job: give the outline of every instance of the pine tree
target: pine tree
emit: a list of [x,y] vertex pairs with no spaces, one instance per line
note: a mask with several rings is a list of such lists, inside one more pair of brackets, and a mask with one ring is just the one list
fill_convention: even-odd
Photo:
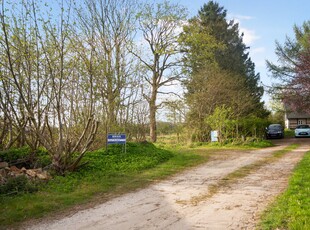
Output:
[[260,81],[260,75],[255,72],[255,65],[249,57],[248,47],[243,43],[243,35],[239,30],[239,25],[232,20],[228,22],[226,18],[227,14],[226,10],[217,3],[211,1],[207,4],[204,4],[196,17],[192,18],[184,28],[184,34],[180,37],[186,53],[184,60],[188,70],[188,80],[184,83],[187,90],[185,95],[190,108],[189,119],[193,125],[202,135],[207,129],[204,123],[206,117],[213,113],[216,107],[224,105],[231,108],[236,119],[249,116],[266,117],[268,114],[261,99],[263,95],[263,87],[259,85]]

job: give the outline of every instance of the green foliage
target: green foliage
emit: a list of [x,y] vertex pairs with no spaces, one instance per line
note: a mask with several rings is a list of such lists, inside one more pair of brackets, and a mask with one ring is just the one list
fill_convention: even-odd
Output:
[[255,148],[260,148],[271,147],[273,146],[272,142],[267,140],[256,138],[246,138],[245,142],[242,143],[242,145]]
[[169,151],[157,148],[153,144],[146,142],[140,143],[127,143],[126,150],[124,145],[109,145],[107,150],[103,149],[87,153],[83,159],[81,165],[86,164],[75,172],[68,172],[63,176],[55,176],[52,181],[48,186],[49,188],[59,192],[69,193],[73,192],[80,187],[83,181],[87,183],[91,182],[95,182],[105,185],[105,179],[111,180],[110,178],[138,173],[148,169],[153,168],[173,157],[173,154]]
[[239,125],[239,133],[245,137],[252,136],[252,137],[263,138],[265,135],[265,128],[268,126],[269,122],[267,119],[263,119],[255,116],[248,116],[238,121]]
[[235,138],[227,139],[226,141],[222,143],[222,146],[231,147],[236,147],[255,148],[264,148],[273,146],[272,142],[261,138],[248,137],[244,139],[240,138]]
[[273,77],[281,80],[284,84],[289,83],[294,80],[294,76],[298,68],[297,64],[300,56],[304,50],[307,50],[309,44],[310,28],[310,21],[306,21],[300,28],[296,24],[293,28],[294,32],[294,38],[287,37],[283,45],[276,41],[276,46],[275,53],[278,57],[279,64],[275,64],[267,60],[267,66]]
[[236,138],[228,139],[221,143],[217,142],[211,143],[211,146],[227,147],[231,147],[250,148],[261,148],[272,147],[273,145],[271,141],[266,140],[259,138],[255,138],[249,137],[244,139],[240,138]]
[[165,149],[169,149],[173,150],[185,148],[183,147],[186,146],[189,148],[205,147],[208,148],[239,148],[243,149],[252,148],[261,148],[270,147],[274,146],[272,142],[263,138],[257,137],[234,138],[228,138],[224,140],[221,142],[193,142],[189,143],[184,140],[181,142],[177,142],[176,136],[172,135],[166,135],[158,139],[157,146],[164,147]]
[[183,32],[180,37],[179,40],[183,50],[187,50],[184,54],[183,60],[186,66],[191,68],[186,70],[190,73],[197,73],[206,66],[212,64],[216,65],[214,53],[219,50],[224,50],[224,45],[217,41],[215,37],[211,35],[209,30],[201,25],[198,20],[194,18],[189,21],[190,23],[183,27]]
[[20,175],[20,176],[9,178],[5,184],[1,185],[0,186],[0,196],[5,196],[18,195],[24,193],[30,193],[38,191],[38,183],[31,181],[24,175]]
[[16,161],[20,159],[23,159],[28,157],[30,153],[30,148],[27,146],[25,146],[21,148],[12,148],[7,150],[1,151],[0,152],[0,157],[2,160],[3,161],[10,162],[8,163]]
[[284,132],[284,136],[287,137],[294,137],[295,135],[295,134],[294,130],[289,129],[285,129]]
[[232,119],[233,117],[232,109],[229,107],[227,108],[224,104],[223,106],[217,107],[215,109],[213,113],[206,118],[206,123],[210,126],[212,130],[218,130],[219,132],[219,141],[222,143],[223,139],[227,139],[233,132],[234,129],[235,131],[235,124],[236,122]]
[[21,148],[14,148],[7,150],[4,151],[0,151],[0,159],[9,163],[13,163],[15,164],[21,162],[28,165],[30,167],[37,168],[42,167],[42,168],[51,164],[51,158],[47,152],[45,148],[39,148],[35,151],[31,150],[28,146],[25,146]]
[[289,182],[288,189],[280,196],[277,199],[264,213],[260,224],[258,229],[308,229],[310,221],[310,178],[310,152],[307,152],[302,160],[298,165],[295,170]]
[[175,131],[177,131],[179,127],[178,128],[178,124],[175,124],[171,122],[166,122],[158,121],[157,124],[157,130],[158,134],[162,134],[166,135],[169,134],[173,134],[177,132]]
[[260,101],[263,94],[263,87],[259,85],[260,81],[260,75],[255,73],[255,66],[249,57],[247,50],[249,49],[243,42],[243,35],[239,33],[239,25],[233,21],[226,20],[226,10],[214,1],[210,1],[203,5],[199,11],[197,16],[190,20],[188,24],[184,28],[184,32],[181,37],[186,54],[184,59],[185,65],[189,67],[189,76],[185,83],[187,91],[185,95],[189,108],[189,114],[188,119],[190,127],[195,130],[195,134],[198,138],[198,141],[205,141],[204,135],[210,131],[204,123],[205,119],[214,113],[216,107],[224,106],[231,109],[234,120],[242,120],[244,117],[253,116],[261,118],[266,118],[269,113],[264,107],[264,103]]
[[310,21],[305,21],[301,27],[296,25],[293,27],[294,33],[294,38],[286,37],[285,41],[282,45],[276,40],[276,46],[275,53],[277,56],[278,63],[272,63],[271,61],[267,61],[267,66],[273,77],[278,80],[272,89],[271,92],[277,100],[281,100],[285,104],[286,110],[290,110],[294,112],[309,112],[310,103],[309,102],[310,91],[309,84],[309,75],[310,65],[309,61],[310,57]]
[[235,116],[232,109],[225,106],[216,107],[213,114],[209,115],[206,119],[206,123],[210,126],[212,130],[219,130],[219,141],[223,143],[230,142],[228,143],[234,142],[239,143],[237,142],[245,143],[252,138],[254,140],[264,138],[265,128],[268,124],[267,120],[253,116],[249,116],[238,120]]
[[247,47],[242,41],[243,37],[239,35],[239,29],[238,24],[233,21],[229,21],[226,19],[227,11],[217,3],[213,1],[209,1],[209,2],[203,5],[199,11],[197,18],[200,19],[200,23],[203,27],[208,28],[209,33],[214,36],[217,41],[225,45],[225,50],[216,50],[215,55],[216,61],[219,65],[221,69],[228,70],[233,72],[237,74],[244,75],[246,70],[246,66],[245,63],[248,58],[248,53],[246,53]]
[[231,119],[232,115],[232,110],[231,108],[227,108],[225,105],[221,105],[223,106],[216,107],[212,115],[208,116],[206,119],[206,121],[210,126],[213,130],[220,130],[228,124]]
[[108,173],[121,172],[123,173],[128,172],[134,172],[143,170],[154,167],[159,164],[166,161],[173,156],[171,152],[161,149],[156,148],[153,144],[146,142],[140,143],[127,143],[126,150],[126,154],[124,145],[113,145],[109,146],[107,152],[103,149],[92,152],[86,155],[83,162],[92,162],[92,164],[88,164],[77,173],[96,171],[110,172]]
[[200,24],[204,27],[208,29],[210,35],[214,37],[220,43],[224,45],[225,49],[219,49],[214,52],[216,62],[221,69],[243,77],[245,80],[244,85],[252,94],[253,103],[255,104],[255,108],[252,112],[259,116],[264,116],[265,111],[260,101],[263,94],[263,87],[259,86],[260,78],[259,74],[255,74],[255,66],[249,57],[248,48],[243,42],[243,34],[239,30],[239,25],[232,20],[226,20],[227,11],[217,3],[213,1],[209,1],[208,3],[203,5],[199,11],[197,18],[199,18]]
[[[210,127],[206,126],[205,120],[208,116],[212,115],[217,107],[225,107],[231,109],[231,117],[234,120],[240,120],[245,117],[250,115],[252,110],[255,106],[250,92],[244,88],[244,79],[241,77],[218,68],[206,69],[198,74],[193,75],[191,79],[186,84],[187,92],[185,95],[189,106],[188,123],[190,126],[197,130],[196,134],[202,133],[202,135],[210,132]],[[198,141],[206,141],[202,138],[199,138]]]

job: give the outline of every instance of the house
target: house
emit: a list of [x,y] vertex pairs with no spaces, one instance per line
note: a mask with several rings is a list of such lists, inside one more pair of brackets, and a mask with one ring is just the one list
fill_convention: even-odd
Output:
[[289,112],[285,112],[285,128],[290,129],[295,129],[297,125],[306,124],[310,125],[310,114],[306,113]]

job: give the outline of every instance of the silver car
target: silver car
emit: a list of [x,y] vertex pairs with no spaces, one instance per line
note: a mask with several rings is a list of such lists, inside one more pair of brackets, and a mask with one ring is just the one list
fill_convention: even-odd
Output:
[[295,130],[295,137],[310,137],[310,129],[309,125],[298,125]]

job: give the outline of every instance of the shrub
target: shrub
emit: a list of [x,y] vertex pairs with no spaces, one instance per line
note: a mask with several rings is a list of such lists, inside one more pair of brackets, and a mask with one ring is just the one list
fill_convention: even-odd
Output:
[[28,157],[30,152],[30,148],[27,146],[20,148],[12,148],[7,150],[1,151],[0,152],[0,157],[2,160],[3,161],[10,162],[14,162],[20,159],[23,159]]
[[23,193],[29,193],[36,192],[38,189],[38,187],[36,183],[32,181],[31,181],[24,175],[20,175],[20,176],[8,178],[7,182],[5,184],[1,185],[0,186],[0,195],[8,196],[15,195]]
[[27,146],[20,148],[13,148],[8,150],[2,151],[0,151],[0,158],[1,160],[9,163],[10,164],[17,164],[20,162],[22,162],[31,168],[37,168],[42,167],[42,168],[50,164],[51,164],[51,159],[47,152],[44,148],[40,148],[34,151],[33,151]]

